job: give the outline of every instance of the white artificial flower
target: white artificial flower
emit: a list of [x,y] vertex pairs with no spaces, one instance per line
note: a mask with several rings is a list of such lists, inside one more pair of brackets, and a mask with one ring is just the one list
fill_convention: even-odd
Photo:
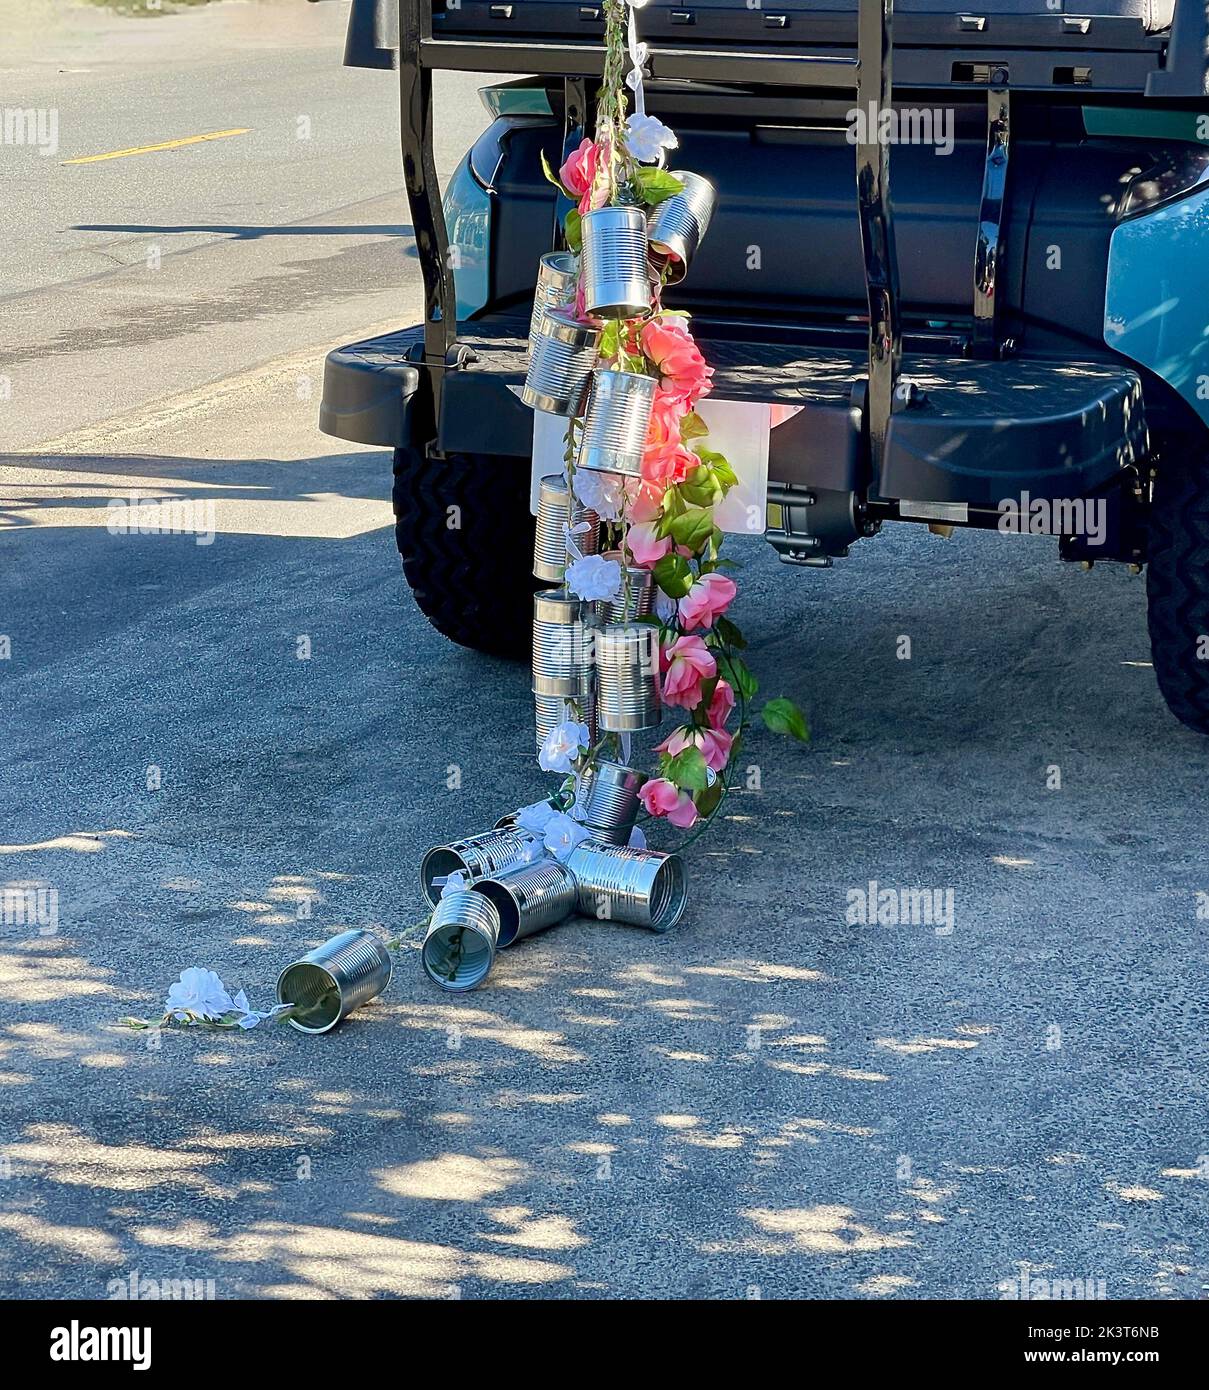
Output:
[[587,725],[565,718],[547,734],[538,756],[539,766],[545,771],[570,773],[572,761],[578,757],[581,749],[589,747],[590,735]]
[[516,822],[518,827],[538,836],[543,836],[547,823],[556,812],[548,800],[543,800],[523,808],[517,813]]
[[621,567],[617,561],[606,559],[598,555],[587,555],[568,564],[565,573],[567,589],[584,602],[616,598],[621,586]]
[[637,849],[646,849],[648,843],[645,835],[643,831],[639,826],[635,825],[632,829],[629,841],[629,847]]
[[443,899],[456,893],[464,891],[469,887],[468,877],[463,870],[454,870],[453,872],[434,882],[434,886],[440,886],[440,897]]
[[595,511],[602,520],[616,521],[620,518],[627,499],[624,477],[592,470],[580,470],[575,474],[574,489],[577,499],[583,506]]
[[219,1019],[236,1008],[221,979],[214,971],[191,967],[182,971],[179,980],[171,984],[165,1004],[165,1010],[176,1018],[188,1020],[189,1016],[212,1020]]
[[676,134],[656,117],[634,113],[628,117],[628,134],[626,138],[626,145],[633,157],[641,163],[653,163],[659,160],[664,150],[676,148],[679,143]]
[[656,586],[653,601],[656,615],[665,623],[669,623],[676,618],[678,611],[677,601],[669,596],[661,589]]
[[589,832],[582,824],[564,813],[558,812],[553,816],[547,826],[544,838],[545,847],[559,860],[565,860],[576,846],[588,837]]

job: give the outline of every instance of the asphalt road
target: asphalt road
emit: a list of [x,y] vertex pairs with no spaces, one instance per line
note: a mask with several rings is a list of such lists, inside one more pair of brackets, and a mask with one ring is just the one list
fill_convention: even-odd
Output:
[[[0,477],[0,629],[12,642],[0,669],[0,882],[54,890],[56,930],[0,932],[0,1292],[107,1298],[117,1280],[213,1280],[217,1297],[993,1297],[1019,1277],[1103,1281],[1106,1297],[1205,1298],[1209,1128],[1205,1072],[1205,744],[1167,716],[1148,668],[1141,583],[1120,571],[1060,568],[1046,541],[890,530],[829,573],[787,571],[758,541],[741,548],[741,613],[766,691],[797,697],[815,729],[809,750],[753,733],[750,780],[719,827],[691,851],[691,910],[668,937],[578,921],[517,946],[473,997],[439,996],[404,949],[389,991],[332,1035],[164,1033],[156,1047],[117,1020],[154,1013],[181,967],[205,964],[267,1004],[280,967],[346,925],[403,929],[420,915],[415,873],[422,850],[538,795],[525,671],[449,647],[426,626],[403,590],[388,525],[386,456],[319,437],[305,393],[316,358],[305,345],[254,369],[209,356],[193,333],[195,382],[175,393],[138,381],[147,401],[8,461]],[[216,539],[110,536],[104,504],[131,491],[215,501]],[[868,884],[952,891],[952,923],[852,923],[849,904]],[[245,241],[196,252],[243,265]],[[81,411],[104,413],[85,374]],[[332,301],[358,311],[347,286]]]

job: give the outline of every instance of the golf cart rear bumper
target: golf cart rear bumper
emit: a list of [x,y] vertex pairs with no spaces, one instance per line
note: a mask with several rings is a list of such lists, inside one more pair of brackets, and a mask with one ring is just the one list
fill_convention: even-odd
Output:
[[[906,354],[901,379],[909,388],[891,418],[881,479],[870,480],[863,417],[867,357],[858,349],[704,338],[702,347],[715,370],[713,397],[794,407],[797,412],[770,433],[769,477],[775,483],[870,492],[880,498],[991,506],[1026,489],[1035,498],[1070,498],[1091,492],[1145,455],[1147,435],[1138,373],[1111,360],[1078,362],[1019,358],[1000,361]],[[334,350],[326,363],[320,427],[327,434],[363,444],[528,458],[532,450],[533,415],[515,393],[525,379],[525,324],[518,319],[463,323],[457,345],[469,354],[465,365],[444,370],[438,421],[434,422],[421,327],[412,328]]]

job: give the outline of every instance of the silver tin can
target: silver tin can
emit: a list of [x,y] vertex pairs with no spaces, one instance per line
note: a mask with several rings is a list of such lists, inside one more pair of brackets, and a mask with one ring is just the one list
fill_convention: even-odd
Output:
[[547,858],[498,876],[477,881],[474,890],[492,903],[498,914],[500,923],[499,945],[502,950],[516,941],[561,923],[575,910],[578,898],[578,886],[574,874],[558,859]]
[[652,264],[658,272],[664,272],[667,284],[676,284],[682,280],[701,241],[707,232],[717,201],[717,191],[710,181],[694,173],[676,170],[671,172],[684,183],[684,191],[673,195],[652,209],[648,216],[648,232]]
[[582,617],[582,605],[579,599],[562,591],[534,594],[533,648],[532,654],[533,690],[534,694],[557,695],[565,698],[587,695],[593,691],[592,649]]
[[578,884],[578,908],[581,913],[600,921],[611,921],[645,927],[658,932],[668,931],[679,922],[687,905],[687,885],[683,862],[678,855],[586,841],[571,851],[568,862]]
[[487,976],[494,962],[500,931],[500,916],[489,899],[473,891],[466,890],[450,893],[439,900],[433,913],[421,952],[422,965],[429,978],[441,988],[453,992],[463,992],[477,987]]
[[529,350],[531,354],[547,310],[562,307],[570,303],[575,297],[579,265],[578,258],[573,252],[548,252],[540,258],[529,332]]
[[[559,474],[544,476],[540,481],[538,513],[536,520],[533,574],[536,578],[551,583],[561,583],[568,560],[567,527],[571,527],[575,544],[583,555],[596,554],[599,546],[600,522],[596,512],[583,506],[572,495],[565,478]],[[575,529],[585,525],[586,530]]]
[[287,966],[278,977],[276,993],[279,1001],[295,1006],[288,1020],[291,1027],[310,1034],[326,1033],[356,1008],[380,994],[388,985],[392,975],[392,959],[388,950],[372,931],[354,929],[339,934]]
[[645,210],[634,206],[610,206],[583,214],[582,222],[582,282],[587,313],[608,317],[631,318],[647,313],[652,305],[652,287],[648,262],[648,230]]
[[612,762],[600,762],[594,765],[593,774],[583,805],[583,820],[595,840],[616,845],[628,845],[640,805],[639,792],[646,779],[646,774],[636,769]]
[[455,872],[463,873],[470,880],[498,873],[522,861],[525,855],[537,841],[535,836],[518,827],[490,830],[449,843],[432,847],[423,856],[420,867],[420,887],[430,905],[440,899],[441,887],[434,881]]
[[532,342],[532,351],[521,399],[530,407],[562,416],[578,415],[588,379],[596,363],[601,330],[598,325],[580,323],[567,309],[550,309],[545,311],[540,329]]
[[597,681],[597,715],[600,729],[610,732],[633,732],[658,727],[662,717],[658,688],[658,632],[653,626],[636,624],[610,626],[597,630],[594,641]]
[[597,369],[591,375],[585,418],[577,461],[577,467],[631,476],[641,476],[641,468],[657,384],[654,378],[644,374]]
[[632,622],[637,618],[650,616],[653,600],[653,578],[650,570],[635,566],[625,566],[623,551],[613,550],[605,553],[604,558],[617,561],[622,570],[622,584],[618,596],[613,599],[593,601],[590,606],[593,619],[598,625],[605,625]]
[[[536,749],[540,751],[548,735],[558,723],[577,717],[574,709],[569,708],[567,697],[535,694]],[[578,709],[578,721],[585,724],[589,731],[589,747],[598,741],[598,725],[595,695],[580,695],[574,699]]]

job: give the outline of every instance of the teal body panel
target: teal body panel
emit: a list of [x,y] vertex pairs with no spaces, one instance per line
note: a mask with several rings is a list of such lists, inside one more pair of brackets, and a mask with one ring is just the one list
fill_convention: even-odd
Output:
[[468,158],[461,162],[449,182],[443,201],[443,206],[449,238],[450,262],[455,284],[458,321],[466,320],[486,305],[490,296],[490,240],[491,210],[490,197],[471,172]]
[[1104,339],[1110,348],[1154,372],[1185,399],[1209,427],[1209,186],[1116,227],[1111,237],[1106,292]]

